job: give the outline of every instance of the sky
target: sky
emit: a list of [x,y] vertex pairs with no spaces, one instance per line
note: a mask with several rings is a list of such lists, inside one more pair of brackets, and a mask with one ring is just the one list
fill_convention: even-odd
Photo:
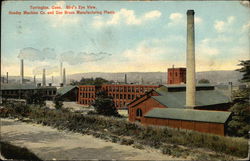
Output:
[[[136,2],[127,1],[123,2],[113,2],[62,1],[6,1],[2,3],[1,19],[1,41],[2,73],[9,72],[9,75],[20,75],[20,59],[24,59],[25,72],[25,76],[34,76],[41,77],[42,69],[45,68],[48,75],[58,76],[60,62],[62,62],[68,74],[95,72],[166,72],[173,64],[176,67],[186,67],[186,11],[192,8],[195,12],[195,41],[196,71],[233,70],[237,69],[240,60],[245,60],[250,58],[250,13],[249,2],[229,1],[205,1],[201,2],[193,1],[170,1]],[[52,11],[57,12],[63,12],[92,11],[92,14],[47,14]],[[96,8],[88,9],[66,9],[66,6],[94,6]],[[39,12],[39,14],[28,15],[22,12],[27,11]],[[63,9],[54,9],[53,6],[61,7]],[[12,13],[17,11],[22,13],[20,15]],[[48,7],[47,9],[38,8],[43,6]],[[41,10],[46,14],[40,14]]]

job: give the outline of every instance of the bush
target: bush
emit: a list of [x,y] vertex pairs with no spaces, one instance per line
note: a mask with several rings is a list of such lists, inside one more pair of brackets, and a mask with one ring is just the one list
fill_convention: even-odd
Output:
[[113,116],[120,117],[119,113],[117,111],[117,109],[116,109],[112,98],[108,96],[106,92],[105,91],[101,91],[97,93],[97,97],[95,101],[92,105],[94,106],[96,112],[99,114],[107,116]]
[[54,102],[55,106],[55,107],[57,110],[62,109],[63,105],[63,101],[61,97],[61,95],[56,95],[53,102]]
[[12,145],[6,142],[0,141],[1,147],[1,153],[6,159],[25,160],[36,160],[40,161],[41,159],[39,158],[34,154],[27,149]]
[[45,105],[45,98],[41,96],[44,95],[40,92],[36,92],[34,93],[29,93],[25,95],[26,103],[29,104],[33,104],[43,106]]

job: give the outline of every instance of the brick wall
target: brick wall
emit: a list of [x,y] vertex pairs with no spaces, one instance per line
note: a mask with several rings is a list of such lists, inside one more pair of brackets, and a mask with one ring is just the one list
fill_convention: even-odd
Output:
[[168,77],[167,84],[177,84],[186,83],[186,68],[169,68],[168,71]]
[[178,120],[167,119],[153,118],[149,118],[143,117],[145,118],[141,119],[141,123],[145,125],[151,125],[164,126],[168,126],[174,128],[179,128],[191,130],[207,133],[211,133],[213,134],[225,136],[224,124],[217,123],[199,122],[194,121]]

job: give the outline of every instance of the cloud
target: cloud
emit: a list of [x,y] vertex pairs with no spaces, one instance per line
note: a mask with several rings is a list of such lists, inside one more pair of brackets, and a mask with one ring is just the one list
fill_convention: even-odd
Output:
[[243,25],[242,28],[242,32],[246,32],[250,33],[250,20],[249,22]]
[[156,19],[160,17],[161,16],[161,12],[157,10],[150,11],[146,13],[140,17],[136,16],[134,10],[130,10],[123,8],[122,8],[108,19],[104,19],[103,17],[99,16],[95,16],[92,23],[93,26],[99,28],[97,27],[116,25],[122,24],[129,25],[140,25],[147,21]]
[[59,71],[59,67],[57,66],[53,66],[45,65],[43,66],[35,67],[32,72],[33,72],[33,75],[41,75],[43,73],[43,69],[45,69],[46,75],[50,75],[56,73],[60,72]]
[[246,7],[250,8],[250,1],[248,0],[241,0],[240,3],[241,4]]
[[30,61],[44,61],[46,59],[52,59],[56,58],[55,50],[52,48],[45,48],[41,51],[37,49],[30,47],[25,48],[21,49],[17,57],[21,59],[29,60]]
[[[185,15],[181,13],[171,13],[169,17],[170,23],[169,21],[168,26],[173,27],[171,26],[184,25],[186,22]],[[203,20],[201,17],[197,16],[194,17],[195,24],[200,24],[204,21]]]
[[218,48],[214,47],[211,46],[211,39],[203,39],[199,45],[197,47],[197,51],[198,55],[203,56],[211,56],[218,55],[220,52]]
[[223,21],[217,20],[214,22],[214,26],[215,30],[219,33],[227,32],[231,31],[231,26],[235,21],[235,17],[233,16],[229,16],[231,17],[228,17],[226,21]]
[[62,62],[66,62],[70,65],[74,65],[81,64],[87,62],[93,62],[105,59],[105,58],[110,56],[113,55],[105,52],[92,53],[82,52],[80,52],[76,53],[72,51],[66,51],[68,52],[64,52],[60,54],[60,61]]

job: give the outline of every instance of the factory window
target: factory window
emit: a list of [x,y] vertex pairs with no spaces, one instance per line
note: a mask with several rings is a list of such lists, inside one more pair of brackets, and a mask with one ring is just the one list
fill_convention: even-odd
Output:
[[136,92],[139,92],[139,88],[137,86],[136,88]]
[[124,92],[127,92],[127,87],[124,87]]
[[138,108],[136,111],[136,116],[141,117],[142,115],[142,110]]
[[132,101],[134,99],[134,95],[132,95]]
[[123,95],[121,93],[120,95],[120,99],[123,99]]
[[176,77],[178,75],[176,71],[175,74]]
[[128,99],[131,99],[130,93],[128,96]]

